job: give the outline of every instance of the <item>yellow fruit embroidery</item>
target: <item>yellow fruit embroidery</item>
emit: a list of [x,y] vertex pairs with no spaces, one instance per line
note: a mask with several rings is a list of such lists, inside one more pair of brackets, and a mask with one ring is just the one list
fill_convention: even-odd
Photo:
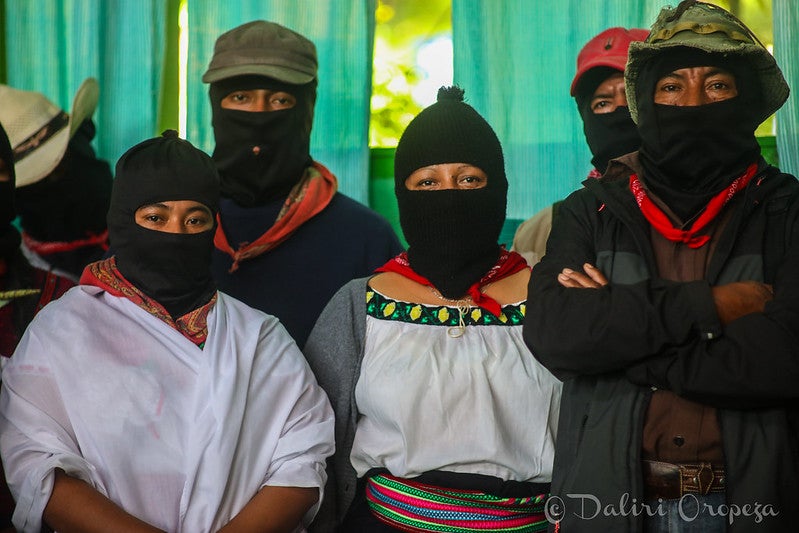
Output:
[[504,312],[499,315],[499,318],[502,323],[506,323],[508,320],[508,319]]
[[525,305],[524,303],[520,305],[520,311],[522,316],[525,316],[526,314],[526,303]]
[[393,302],[389,302],[386,306],[383,311],[384,317],[388,317],[392,315],[394,312],[396,308],[396,304]]
[[472,310],[471,315],[472,320],[476,322],[481,318],[482,314],[481,310],[478,308],[476,308]]
[[438,314],[438,318],[441,323],[445,323],[449,318],[449,312],[446,307],[442,307],[441,309],[440,307]]
[[410,311],[410,318],[415,321],[418,320],[421,315],[421,306],[419,305],[415,305]]
[[375,291],[367,291],[366,296],[366,302],[369,303],[373,298],[375,293],[373,292]]

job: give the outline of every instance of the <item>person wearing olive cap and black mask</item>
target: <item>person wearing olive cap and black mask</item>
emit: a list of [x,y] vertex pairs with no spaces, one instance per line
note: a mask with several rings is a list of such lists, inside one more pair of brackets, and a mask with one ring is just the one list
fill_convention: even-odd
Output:
[[[501,145],[490,125],[463,99],[463,90],[453,87],[440,89],[437,102],[424,110],[410,123],[399,141],[395,161],[395,187],[402,227],[410,249],[385,264],[372,277],[355,280],[343,287],[322,313],[303,351],[334,406],[337,428],[336,453],[329,466],[328,491],[337,497],[327,499],[311,529],[322,532],[443,531],[459,522],[463,530],[545,531],[543,505],[549,487],[561,383],[535,360],[520,336],[530,269],[521,256],[496,244],[506,215],[507,182]],[[443,493],[460,520],[439,515],[433,502]],[[496,512],[494,521],[485,517]]]
[[220,225],[216,233],[212,273],[220,289],[257,308],[278,317],[301,347],[321,310],[337,289],[353,278],[364,276],[403,249],[386,219],[337,191],[337,177],[310,156],[310,140],[317,86],[317,58],[314,44],[298,33],[272,22],[253,20],[219,36],[203,81],[210,84],[210,95],[216,144],[213,154],[221,175]]
[[[571,84],[570,95],[574,97],[582,120],[585,137],[592,154],[592,166],[587,178],[599,178],[607,167],[609,161],[614,158],[637,150],[640,145],[640,138],[636,125],[631,119],[625,93],[623,72],[627,61],[627,52],[631,42],[645,40],[649,30],[614,27],[603,31],[591,39],[581,50],[577,58],[577,71]],[[512,249],[524,256],[528,263],[535,264],[544,255],[553,217],[563,201],[558,201],[540,211],[520,224],[514,235]]]
[[118,162],[108,222],[115,255],[86,267],[80,284],[37,315],[3,372],[3,388],[0,398],[0,446],[10,486],[17,502],[13,523],[22,532],[39,532],[45,525],[56,531],[252,531],[253,523],[268,531],[295,531],[313,518],[325,480],[325,458],[333,452],[333,420],[330,405],[297,347],[276,318],[263,314],[216,290],[209,269],[218,200],[218,175],[211,158],[172,132],[132,147]]
[[[799,494],[799,450],[796,428],[799,370],[799,182],[763,161],[754,133],[757,126],[784,103],[790,91],[773,57],[741,21],[715,5],[689,0],[662,10],[646,41],[631,43],[625,75],[629,108],[642,136],[641,150],[612,161],[601,180],[589,180],[565,201],[553,226],[547,254],[532,272],[524,331],[525,340],[541,362],[564,381],[552,490],[562,501],[561,514],[553,517],[564,531],[665,531],[742,532],[799,530],[795,509]],[[638,513],[593,513],[595,506],[619,505],[624,501],[647,505],[650,511]]]

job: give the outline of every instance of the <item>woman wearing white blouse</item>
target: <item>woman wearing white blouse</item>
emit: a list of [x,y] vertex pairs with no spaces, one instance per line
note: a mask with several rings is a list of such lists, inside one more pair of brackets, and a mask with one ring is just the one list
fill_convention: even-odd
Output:
[[543,531],[548,525],[542,509],[549,489],[561,383],[539,364],[525,346],[521,334],[530,269],[522,257],[496,244],[505,218],[507,189],[501,145],[489,124],[463,100],[462,89],[441,88],[437,101],[413,120],[400,139],[395,160],[395,184],[401,222],[410,249],[387,263],[372,277],[352,281],[336,294],[317,322],[304,351],[335,410],[337,450],[329,470],[328,499],[311,529],[322,532],[452,531],[508,530],[528,532]]

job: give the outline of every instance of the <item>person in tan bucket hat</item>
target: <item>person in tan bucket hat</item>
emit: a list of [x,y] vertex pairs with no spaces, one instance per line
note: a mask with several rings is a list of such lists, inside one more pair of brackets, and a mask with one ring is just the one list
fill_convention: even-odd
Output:
[[22,250],[33,265],[46,270],[51,270],[77,281],[85,265],[103,256],[108,247],[105,217],[110,197],[112,178],[109,163],[97,158],[91,143],[96,131],[92,118],[98,103],[99,89],[97,79],[87,77],[76,91],[70,112],[63,110],[41,93],[21,90],[0,84],[0,122],[7,131],[13,149],[17,176],[17,204],[23,235]]
[[301,34],[273,22],[257,20],[239,26],[219,36],[203,81],[208,83],[216,145],[212,156],[219,169],[222,193],[212,270],[220,289],[256,308],[278,317],[301,348],[323,307],[341,286],[353,278],[364,276],[401,251],[401,246],[389,223],[378,214],[337,191],[337,176],[310,155],[310,141],[317,87],[317,58],[315,45]]
[[559,504],[553,526],[569,532],[731,532],[799,531],[799,438],[797,434],[799,387],[799,181],[765,162],[755,135],[756,127],[784,103],[790,91],[775,60],[745,24],[723,8],[703,2],[687,0],[661,11],[645,41],[631,43],[625,75],[627,100],[642,139],[640,150],[612,160],[605,174],[566,198],[553,224],[545,258],[532,271],[524,329],[525,341],[539,360],[564,382],[551,491]]

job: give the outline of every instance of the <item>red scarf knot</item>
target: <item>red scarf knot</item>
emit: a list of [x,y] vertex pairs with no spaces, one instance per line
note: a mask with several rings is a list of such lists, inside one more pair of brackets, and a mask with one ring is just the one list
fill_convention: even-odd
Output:
[[721,191],[710,200],[698,218],[692,223],[690,228],[686,230],[675,228],[669,218],[650,198],[636,174],[631,175],[629,181],[629,187],[642,213],[648,222],[662,235],[670,241],[683,243],[692,248],[700,248],[710,241],[710,235],[698,235],[720,212],[725,205],[739,192],[744,190],[757,171],[757,163],[749,166],[744,174],[733,181],[728,187]]
[[304,223],[323,210],[331,201],[337,190],[337,179],[327,168],[317,162],[313,162],[313,166],[308,168],[302,180],[293,187],[279,213],[276,222],[268,230],[252,243],[241,243],[238,249],[234,250],[228,241],[223,229],[221,218],[217,214],[217,228],[214,238],[214,244],[216,248],[227,254],[234,260],[228,272],[233,273],[239,268],[240,262],[257,256],[274,248],[287,239]]
[[[499,258],[493,267],[478,281],[470,286],[467,291],[474,304],[498,317],[501,313],[501,305],[495,300],[481,291],[481,287],[509,276],[529,267],[525,259],[518,253],[506,250],[503,245]],[[402,252],[374,271],[377,272],[394,272],[423,285],[435,288],[432,282],[412,269],[408,260],[407,252]]]

